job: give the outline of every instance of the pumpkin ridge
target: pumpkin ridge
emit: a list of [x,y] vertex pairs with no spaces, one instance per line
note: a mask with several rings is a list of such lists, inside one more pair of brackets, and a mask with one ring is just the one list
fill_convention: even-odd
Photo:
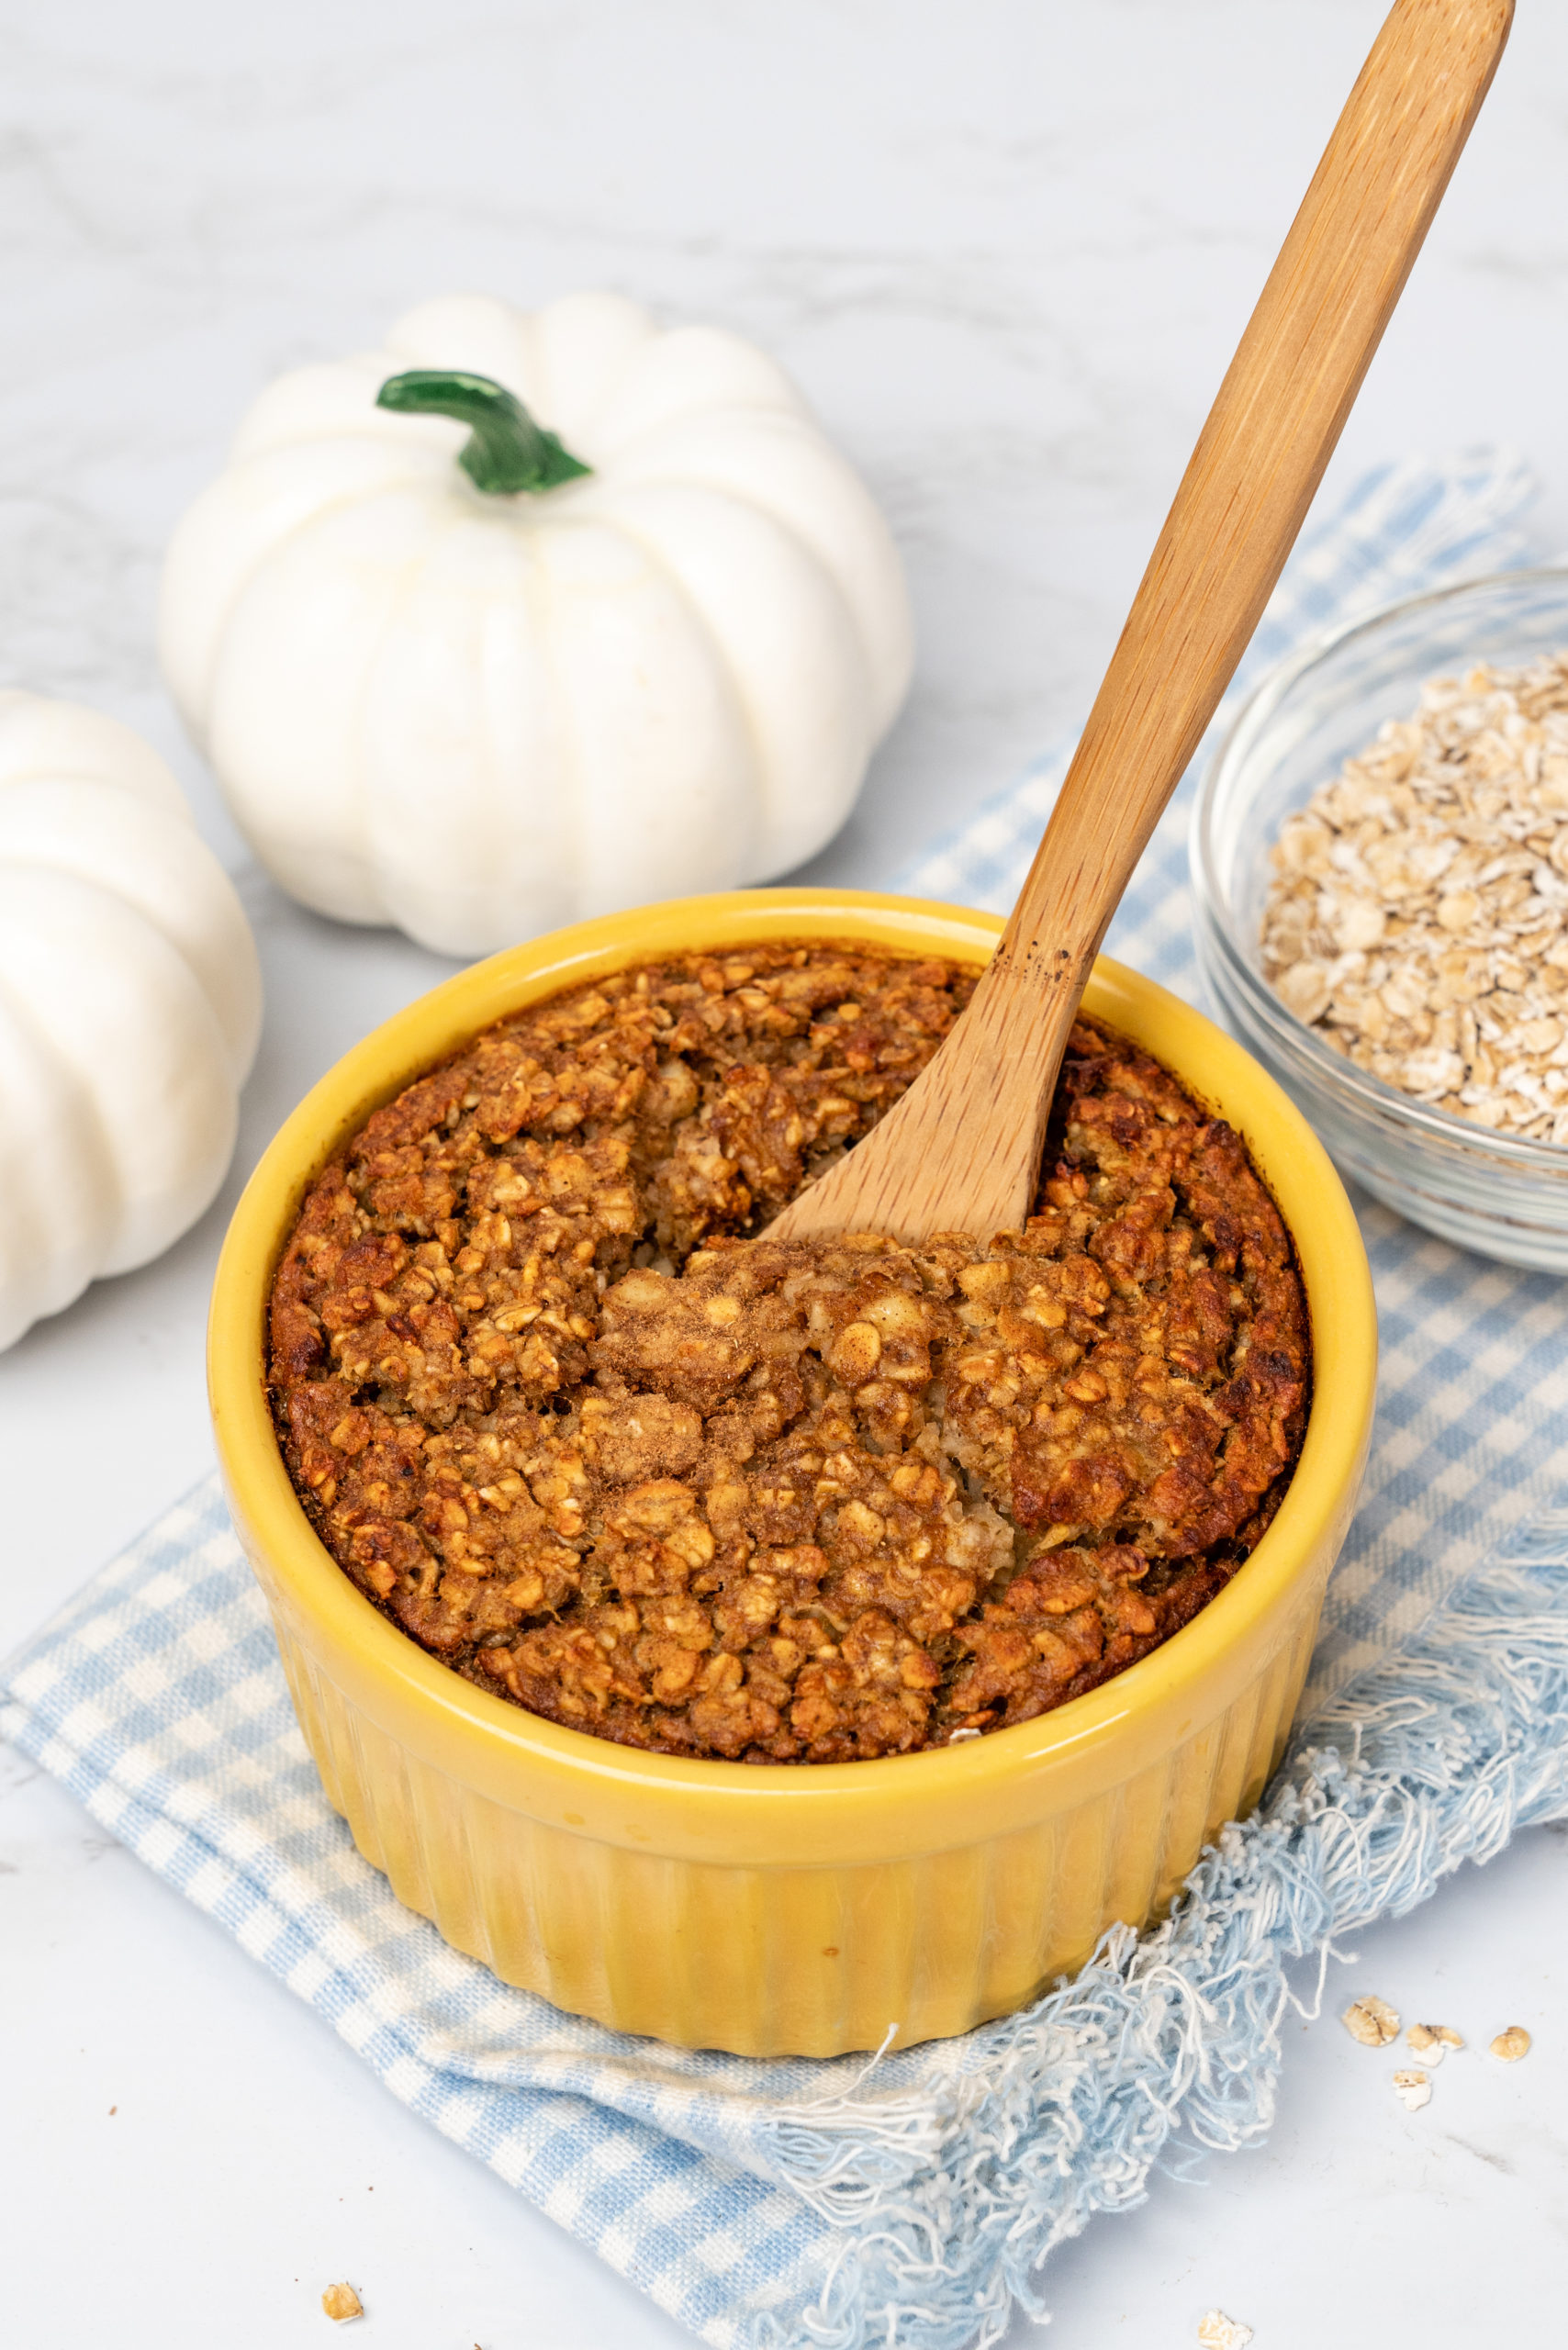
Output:
[[[650,485],[697,489],[748,508],[780,528],[831,581],[849,617],[862,655],[874,708],[884,699],[879,689],[882,661],[856,599],[846,592],[839,570],[816,541],[804,534],[788,506],[764,498],[752,487],[734,484],[728,479],[651,472],[639,477]],[[790,426],[790,436],[815,465],[824,463],[839,477],[833,487],[840,488],[846,476],[859,497],[871,505],[868,492],[843,456],[806,420],[786,410],[752,410],[733,408],[703,412],[704,425],[724,416],[735,420],[764,415]],[[908,689],[909,665],[906,659],[903,678],[887,711],[879,710],[874,722],[874,739],[880,739]],[[615,481],[613,487],[623,494],[640,482]]]
[[[94,1100],[86,1075],[62,1050],[49,1029],[40,1022],[24,995],[0,967],[0,1009],[22,1033],[35,1057],[64,1079],[71,1107],[76,1113],[79,1133],[90,1152],[95,1205],[99,1212],[91,1247],[76,1252],[96,1267],[102,1263],[118,1229],[114,1198],[118,1188],[118,1163],[106,1123]],[[94,1276],[90,1272],[54,1305],[37,1307],[9,1337],[0,1326],[0,1348],[10,1344],[44,1314],[61,1311],[83,1292]],[[46,1219],[49,1203],[37,1203]],[[40,1238],[50,1238],[46,1224]],[[0,1292],[0,1310],[7,1303]],[[42,1292],[49,1294],[47,1278]]]
[[[221,642],[245,596],[267,564],[322,522],[377,496],[402,493],[410,484],[382,483],[371,491],[361,486],[330,497],[299,516],[259,548],[243,572],[238,573],[211,633],[212,648],[208,670],[200,686],[200,714],[194,713],[188,697],[171,687],[188,731],[204,755],[208,755],[215,685],[221,663]],[[209,494],[227,487],[231,476],[241,475],[249,465],[272,462],[281,455],[353,440],[372,443],[372,435],[344,432],[279,443],[240,460],[209,487]],[[418,481],[417,470],[409,477]]]
[[62,1310],[96,1278],[143,1264],[173,1244],[210,1203],[231,1160],[238,1120],[238,1087],[260,1030],[260,975],[245,912],[227,874],[196,829],[174,776],[142,739],[104,713],[34,695],[0,702],[0,1084],[5,1092],[0,1181],[0,1345],[10,1345],[40,1315]]
[[389,643],[417,587],[420,572],[437,546],[459,525],[448,522],[416,559],[409,564],[376,634],[374,653],[364,665],[348,735],[353,745],[351,802],[364,860],[386,921],[397,921],[387,897],[388,882],[385,861],[377,838],[373,811],[374,778],[368,773],[367,710],[381,676]]
[[[178,955],[211,1009],[224,1040],[225,1057],[236,1087],[242,1084],[253,1064],[261,1030],[261,979],[253,941],[238,890],[198,833],[189,811],[139,797],[132,789],[102,777],[50,773],[0,779],[0,870],[45,872],[96,890],[141,918]],[[196,926],[142,890],[137,874],[116,877],[111,864],[127,844],[95,827],[89,833],[90,848],[104,860],[92,866],[66,860],[57,845],[19,843],[6,833],[7,789],[32,786],[44,793],[55,785],[108,794],[125,803],[136,828],[150,833],[151,848],[174,855],[196,886],[189,895],[207,894],[208,914],[220,906],[218,919],[200,923],[217,961],[239,952],[249,968],[238,990],[231,988],[221,971],[192,957],[190,931]]]
[[[549,576],[533,553],[536,530],[524,525],[534,519],[524,509],[466,507],[447,517],[413,564],[389,611],[373,659],[365,666],[353,731],[363,766],[368,706],[383,677],[388,639],[406,619],[408,604],[418,592],[421,573],[438,559],[446,543],[479,525],[503,533],[528,569],[546,583]],[[460,954],[466,950],[432,943],[430,924],[414,910],[422,881],[417,875],[409,888],[387,858],[375,812],[375,780],[367,772],[361,780],[366,807],[363,821],[365,860],[386,919],[437,953]],[[483,632],[489,614],[498,608],[499,599],[491,593],[480,602],[475,626],[479,711],[487,733],[489,699],[482,648]],[[484,761],[487,807],[494,813],[505,792],[494,757]],[[570,743],[571,730],[559,724],[560,689],[552,675],[550,690],[558,739]]]
[[748,780],[758,797],[764,792],[769,766],[761,744],[757,718],[731,660],[723,639],[710,621],[706,610],[678,570],[645,533],[630,527],[622,514],[596,515],[596,520],[637,548],[671,588],[713,652],[730,692],[752,753],[753,771]]

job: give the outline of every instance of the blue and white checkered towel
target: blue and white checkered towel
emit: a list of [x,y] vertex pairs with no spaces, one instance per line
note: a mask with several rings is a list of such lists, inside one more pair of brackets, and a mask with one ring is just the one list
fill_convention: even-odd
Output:
[[[1,1684],[0,1729],[72,1788],[95,1817],[330,2020],[399,2098],[468,2149],[718,2349],[958,2349],[996,2342],[1016,2301],[1037,2308],[1039,2265],[1093,2215],[1138,2201],[1150,2165],[1179,2138],[1223,2149],[1258,2136],[1271,2121],[1287,1961],[1425,1898],[1461,1861],[1490,1857],[1518,1825],[1568,1810],[1568,1358],[1561,1284],[1466,1257],[1371,1206],[1363,1216],[1383,1319],[1383,1388],[1365,1501],[1331,1589],[1304,1728],[1260,1815],[1205,1854],[1171,1920],[1148,1936],[1114,1930],[1084,1972],[1014,2018],[881,2060],[751,2062],[619,2037],[502,1986],[398,1904],[327,1805],[293,1720],[265,1617],[210,1481],[176,1507],[12,1661]],[[1250,673],[1317,626],[1415,588],[1521,560],[1529,476],[1508,456],[1484,452],[1373,474],[1297,553],[1248,660]],[[1001,907],[1021,878],[1065,761],[1052,760],[900,878],[903,888]],[[1150,848],[1111,937],[1114,951],[1183,992],[1193,989],[1182,848],[1185,786]]]

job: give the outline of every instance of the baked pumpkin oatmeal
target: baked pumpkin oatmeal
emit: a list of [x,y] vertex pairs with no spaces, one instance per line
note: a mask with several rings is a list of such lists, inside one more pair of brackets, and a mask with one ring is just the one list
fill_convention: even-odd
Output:
[[420,1645],[476,1683],[554,1721],[645,1749],[761,1762],[836,1762],[906,1751],[1029,1718],[1109,1678],[1188,1622],[1247,1559],[1277,1506],[1301,1444],[1310,1375],[1305,1304],[1286,1231],[1238,1136],[1127,1040],[1081,1016],[1059,1080],[1036,1210],[1023,1232],[902,1245],[874,1235],[778,1245],[763,1229],[779,1206],[870,1127],[930,1058],[973,990],[963,969],[823,944],[669,959],[566,991],[498,1024],[375,1113],[309,1191],[277,1273],[271,1304],[271,1394],[288,1466],[321,1540],[360,1589]]

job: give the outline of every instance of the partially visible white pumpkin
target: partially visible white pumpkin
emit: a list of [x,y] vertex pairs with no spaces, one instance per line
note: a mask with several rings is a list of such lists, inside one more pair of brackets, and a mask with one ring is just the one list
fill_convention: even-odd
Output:
[[[242,423],[228,467],[175,530],[163,573],[159,643],[165,679],[257,855],[285,889],[314,909],[353,923],[395,923],[434,949],[475,955],[568,920],[653,899],[762,879],[801,862],[836,831],[909,685],[913,643],[907,595],[891,538],[868,493],[774,362],[734,333],[694,327],[662,330],[630,300],[588,293],[528,315],[489,297],[437,299],[403,318],[381,352],[291,373],[262,395]],[[465,369],[506,387],[591,471],[548,489],[498,495],[477,488],[457,463],[468,429],[445,416],[390,414],[375,402],[386,380],[409,368]]]
[[13,1343],[35,1319],[68,1305],[95,1277],[131,1270],[161,1253],[203,1213],[225,1175],[235,1142],[238,1090],[253,1059],[261,1022],[261,984],[253,940],[233,886],[196,833],[177,784],[163,762],[129,728],[91,710],[17,691],[0,693],[0,1348]]

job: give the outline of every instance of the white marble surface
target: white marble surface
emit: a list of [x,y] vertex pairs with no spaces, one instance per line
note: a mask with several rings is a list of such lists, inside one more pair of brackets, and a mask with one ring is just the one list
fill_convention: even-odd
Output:
[[[281,365],[367,342],[401,306],[455,285],[535,299],[596,281],[753,332],[780,352],[883,497],[907,556],[923,634],[919,687],[846,831],[812,869],[823,880],[871,881],[1081,716],[1201,415],[1382,8],[1364,0],[976,0],[960,11],[918,0],[280,0],[256,13],[177,0],[0,2],[0,679],[81,697],[140,724],[174,760],[258,920],[269,985],[269,1024],[234,1174],[218,1205],[159,1266],[99,1288],[0,1360],[0,1649],[20,1638],[208,1463],[199,1347],[206,1285],[237,1183],[283,1113],[344,1045],[447,968],[390,934],[342,932],[288,908],[252,872],[159,692],[150,646],[157,550],[253,390]],[[0,2342],[71,2350],[280,2350],[325,2339],[321,2286],[352,2277],[380,2350],[676,2350],[686,2335],[386,2096],[330,2033],[8,1751],[0,1751]],[[1536,2053],[1512,2072],[1474,2053],[1451,2060],[1414,2117],[1333,2021],[1292,2026],[1280,2124],[1265,2153],[1206,2165],[1203,2188],[1162,2180],[1140,2213],[1100,2224],[1055,2263],[1046,2292],[1066,2350],[1178,2350],[1213,2303],[1255,2327],[1258,2348],[1553,2338],[1564,2254],[1564,1838],[1542,1830],[1411,1919],[1368,1936],[1329,1998],[1369,1987],[1482,2041],[1508,2020],[1540,2029]],[[1407,448],[1511,438],[1541,471],[1548,537],[1567,541],[1568,15],[1526,0],[1511,55],[1348,433],[1338,472]]]

